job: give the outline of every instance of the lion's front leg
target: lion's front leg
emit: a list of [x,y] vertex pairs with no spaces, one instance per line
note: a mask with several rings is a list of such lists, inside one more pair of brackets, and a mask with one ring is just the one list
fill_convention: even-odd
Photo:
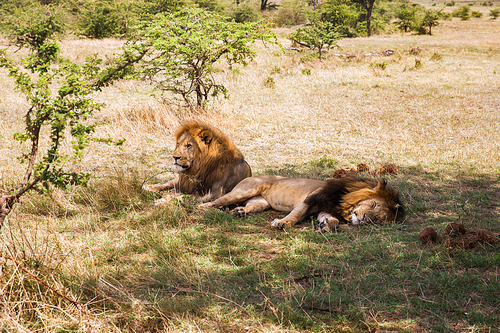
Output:
[[250,213],[255,213],[262,212],[270,208],[271,207],[270,205],[264,197],[260,196],[256,196],[248,200],[245,204],[245,206],[239,207],[236,208],[232,210],[232,214],[240,218],[246,218],[247,214]]
[[288,215],[281,219],[276,219],[271,222],[272,227],[279,229],[282,229],[291,227],[304,218],[306,214],[309,207],[309,206],[304,203],[301,203],[291,211]]
[[318,216],[319,225],[316,227],[316,231],[321,233],[325,232],[329,232],[335,230],[340,223],[340,221],[336,218],[330,214],[325,212],[321,212]]
[[259,195],[260,195],[260,190],[252,187],[248,188],[244,186],[236,186],[233,190],[217,199],[213,201],[204,203],[198,206],[201,208],[215,208],[223,206],[226,206],[234,204],[239,204]]
[[168,189],[174,188],[178,188],[179,184],[179,177],[176,178],[165,183],[151,184],[147,184],[143,185],[143,189],[150,192],[156,192]]

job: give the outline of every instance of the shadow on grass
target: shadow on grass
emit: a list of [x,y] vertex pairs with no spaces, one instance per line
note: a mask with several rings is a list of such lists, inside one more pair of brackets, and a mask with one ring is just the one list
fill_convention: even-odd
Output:
[[[157,330],[162,324],[182,331],[194,324],[200,331],[341,331],[358,332],[384,330],[395,330],[401,332],[447,332],[495,329],[500,321],[500,245],[480,246],[468,251],[448,248],[442,245],[422,246],[417,235],[424,227],[431,226],[441,235],[449,222],[463,223],[468,230],[479,229],[500,233],[500,189],[497,176],[466,173],[451,175],[428,172],[418,167],[400,169],[400,175],[387,177],[389,184],[399,189],[407,209],[407,218],[400,224],[352,226],[330,234],[315,234],[310,219],[289,231],[274,231],[268,223],[279,214],[270,211],[240,221],[223,211],[215,210],[182,215],[185,221],[173,223],[169,211],[129,224],[141,241],[125,250],[149,254],[148,260],[130,262],[124,265],[117,259],[112,259],[105,274],[111,281],[125,281],[117,284],[116,291],[104,290],[99,281],[85,281],[88,299],[100,299],[103,306],[114,308],[125,316],[117,325],[124,329],[135,330],[145,329],[148,322],[154,322]],[[309,174],[299,166],[291,166],[285,175],[325,177],[329,171],[322,167]],[[142,317],[133,314],[135,301],[144,305]],[[149,228],[154,218],[155,230]],[[122,287],[126,292],[117,292]]]

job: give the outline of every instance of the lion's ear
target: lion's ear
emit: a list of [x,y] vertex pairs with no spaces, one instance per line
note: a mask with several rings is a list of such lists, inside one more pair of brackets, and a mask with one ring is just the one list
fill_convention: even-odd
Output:
[[204,130],[200,132],[198,136],[199,136],[200,140],[203,142],[207,145],[209,145],[212,140],[213,136],[213,133],[209,130]]
[[384,190],[386,188],[387,182],[384,180],[379,180],[376,186],[373,190],[374,192],[378,192]]

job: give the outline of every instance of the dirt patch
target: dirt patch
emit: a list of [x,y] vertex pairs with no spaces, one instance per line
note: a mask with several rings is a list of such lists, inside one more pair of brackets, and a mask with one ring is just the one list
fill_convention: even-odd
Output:
[[[447,225],[444,234],[445,237],[441,245],[452,248],[459,248],[465,250],[471,249],[480,244],[492,245],[498,243],[499,239],[499,235],[483,230],[479,230],[467,231],[464,225],[459,223],[451,223]],[[423,244],[437,243],[438,238],[438,234],[432,227],[425,227],[419,235],[419,238]]]
[[465,226],[462,224],[453,222],[453,223],[448,224],[444,232],[445,236],[457,236],[464,235],[466,232]]
[[426,227],[420,232],[419,237],[419,238],[423,244],[436,243],[438,240],[438,235],[436,231],[431,227]]
[[475,248],[478,244],[482,244],[491,245],[498,243],[498,236],[496,236],[490,232],[485,231],[481,230],[473,231],[466,232],[464,236],[459,238],[448,238],[443,241],[443,245],[450,247],[457,247],[465,250]]
[[358,164],[356,168],[352,167],[349,169],[340,169],[335,171],[331,178],[343,178],[357,175],[361,173],[365,173],[371,176],[382,175],[388,175],[386,174],[394,175],[398,175],[399,171],[396,166],[390,165],[383,165],[378,169],[374,170],[370,170],[370,167],[365,163],[363,162]]

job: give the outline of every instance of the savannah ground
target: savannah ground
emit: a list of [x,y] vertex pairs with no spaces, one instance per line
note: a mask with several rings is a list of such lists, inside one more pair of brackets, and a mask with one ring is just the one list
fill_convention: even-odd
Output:
[[[270,221],[281,214],[269,211],[241,221],[220,210],[202,212],[189,203],[159,208],[153,205],[154,196],[141,191],[141,184],[173,178],[170,154],[174,144],[173,132],[179,121],[176,109],[140,81],[120,81],[94,97],[108,105],[97,117],[99,135],[128,139],[122,149],[100,145],[90,147],[77,168],[93,173],[89,188],[53,189],[49,195],[30,194],[22,199],[0,232],[0,329],[4,332],[437,332],[500,332],[500,245],[482,245],[466,252],[441,245],[422,246],[417,236],[424,227],[432,226],[441,237],[448,222],[461,222],[468,228],[500,233],[500,89],[500,20],[492,21],[486,16],[480,19],[448,21],[433,29],[434,36],[394,35],[342,40],[323,62],[292,50],[283,54],[277,49],[258,46],[258,57],[249,66],[231,71],[222,66],[216,75],[230,91],[231,99],[218,101],[200,118],[224,130],[243,152],[255,174],[271,173],[324,179],[337,170],[365,162],[374,169],[388,163],[398,167],[400,175],[384,177],[399,190],[408,211],[404,223],[341,228],[337,233],[316,234],[311,219],[283,232],[271,229]],[[12,132],[21,131],[27,105],[20,94],[12,93],[13,82],[0,71],[0,185],[14,184],[22,172],[17,158],[22,148],[12,138]],[[110,54],[123,43],[118,40],[67,40],[63,42],[63,54],[78,62],[93,53]],[[390,57],[375,55],[389,49],[397,52]],[[20,59],[24,53],[10,49],[12,58]],[[341,58],[333,53],[356,54],[353,58]],[[487,14],[491,7],[476,7]]]

